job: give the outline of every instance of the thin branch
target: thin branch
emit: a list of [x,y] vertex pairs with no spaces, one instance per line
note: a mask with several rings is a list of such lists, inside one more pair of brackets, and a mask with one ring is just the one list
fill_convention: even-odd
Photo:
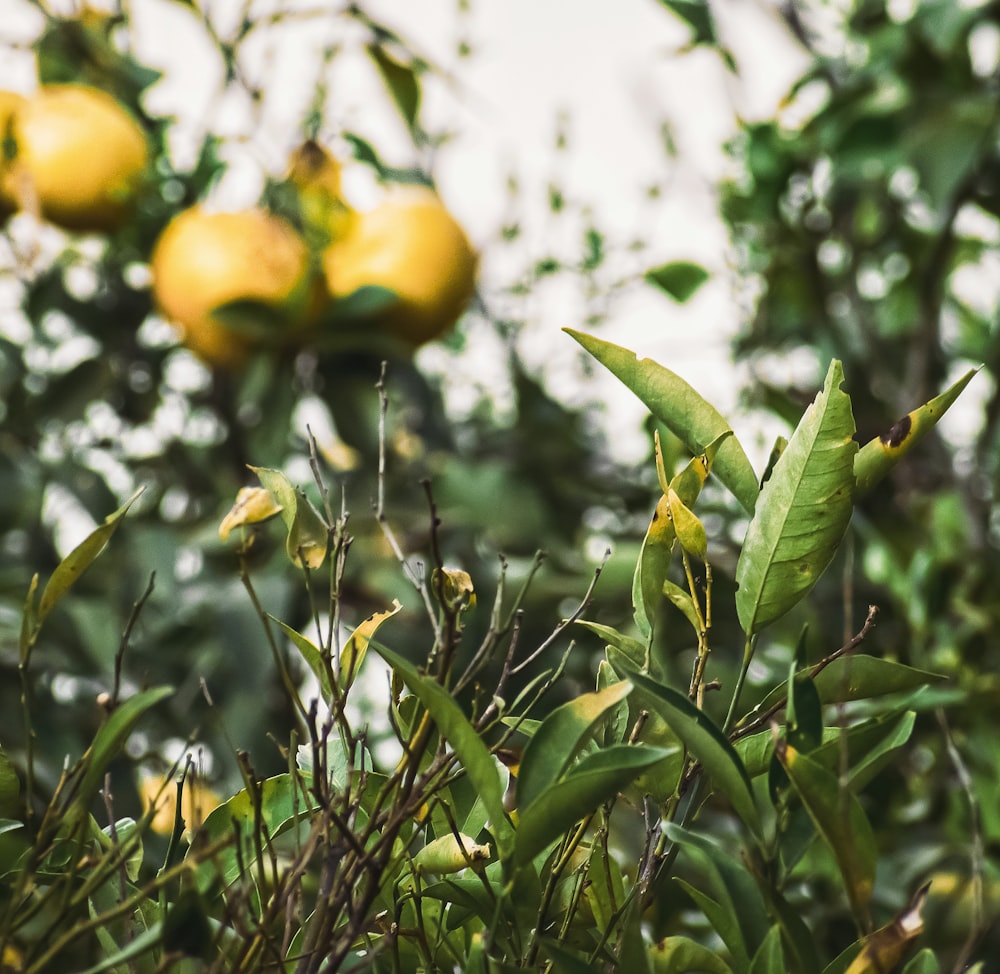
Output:
[[[873,628],[879,611],[877,605],[869,605],[866,619],[860,630],[849,640],[837,650],[812,666],[802,672],[811,679],[815,678],[819,673],[836,660],[854,651],[867,637]],[[747,724],[737,727],[730,736],[733,741],[747,736],[768,723],[787,704],[787,697],[783,696],[764,712],[756,716]]]

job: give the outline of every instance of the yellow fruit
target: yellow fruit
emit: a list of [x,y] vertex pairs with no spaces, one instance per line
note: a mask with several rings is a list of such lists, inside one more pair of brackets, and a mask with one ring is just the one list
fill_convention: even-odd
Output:
[[16,144],[13,137],[13,120],[16,112],[20,110],[27,101],[24,97],[14,92],[0,91],[0,223],[17,209],[17,201],[13,191],[13,187],[9,185],[11,178],[8,174],[16,149]]
[[[321,280],[312,271],[307,244],[287,221],[262,209],[211,213],[196,206],[179,214],[168,225],[155,246],[151,260],[154,299],[164,315],[180,328],[182,341],[210,365],[234,369],[243,363],[253,348],[288,343],[317,314],[323,293]],[[213,310],[232,301],[253,301],[265,306],[266,316],[250,311],[245,319],[232,328],[213,315]]]
[[381,286],[396,292],[401,303],[384,317],[386,330],[416,347],[441,336],[454,325],[474,292],[477,256],[463,230],[431,189],[413,187],[397,189],[371,211],[355,214],[345,235],[325,249],[322,260],[328,287],[333,297],[344,297],[364,286]]
[[84,231],[111,231],[121,224],[145,176],[149,160],[149,147],[142,126],[110,95],[98,89],[79,85],[55,85],[42,88],[15,112],[10,132],[17,152],[5,175],[5,185],[24,209],[36,210],[46,219],[68,229]]
[[[138,786],[144,810],[156,808],[149,827],[160,835],[170,835],[174,830],[177,802],[177,791],[176,782],[159,775],[150,774],[142,777]],[[182,814],[186,829],[196,830],[204,821],[208,814],[222,803],[223,799],[196,776],[189,774],[184,783],[182,802]]]

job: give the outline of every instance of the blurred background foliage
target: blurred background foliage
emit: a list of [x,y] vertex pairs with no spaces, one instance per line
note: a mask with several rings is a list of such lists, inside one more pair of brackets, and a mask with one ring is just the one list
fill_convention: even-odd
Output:
[[[139,116],[154,147],[154,183],[127,224],[110,236],[69,235],[22,215],[7,221],[0,247],[0,739],[17,761],[21,716],[16,652],[21,607],[32,573],[48,574],[72,542],[142,485],[146,490],[111,547],[49,623],[33,664],[39,788],[52,788],[66,753],[79,754],[103,716],[96,696],[108,687],[125,620],[156,573],[124,661],[127,687],[173,683],[179,692],[147,721],[132,757],[168,763],[188,736],[203,746],[211,778],[223,793],[238,780],[229,745],[249,751],[261,774],[278,770],[294,718],[275,684],[269,652],[240,582],[236,557],[216,532],[239,487],[254,481],[245,464],[280,468],[312,492],[306,422],[316,435],[326,482],[351,514],[344,615],[352,623],[398,599],[415,601],[371,514],[377,461],[380,363],[388,361],[386,509],[408,556],[427,561],[431,514],[419,481],[429,478],[440,518],[444,561],[471,572],[480,608],[470,615],[469,646],[485,629],[503,552],[511,590],[528,575],[537,549],[548,554],[525,603],[524,646],[542,640],[581,597],[606,542],[614,546],[588,617],[611,626],[628,625],[632,567],[654,500],[655,472],[611,463],[591,405],[567,407],[518,354],[518,308],[553,274],[578,275],[593,307],[584,329],[605,329],[608,296],[617,285],[599,276],[608,253],[600,227],[588,224],[577,261],[535,260],[504,293],[479,294],[448,345],[479,341],[510,392],[499,399],[467,376],[421,370],[411,354],[364,326],[296,353],[259,355],[240,373],[214,372],[183,348],[151,306],[147,266],[153,243],[172,214],[210,195],[241,139],[210,130],[190,165],[176,165],[169,143],[175,120],[147,114],[143,95],[157,75],[129,55],[128,17],[46,15],[35,46],[40,83],[82,80],[111,92]],[[977,957],[1000,956],[994,917],[1000,897],[1000,755],[995,746],[1000,660],[997,642],[1000,529],[997,501],[1000,232],[1000,4],[927,0],[833,4],[801,0],[777,9],[811,60],[774,119],[745,123],[731,145],[732,177],[723,188],[722,207],[734,244],[732,283],[747,311],[733,351],[750,372],[747,403],[792,425],[820,383],[830,357],[842,358],[862,442],[935,394],[971,364],[984,366],[969,391],[973,405],[907,459],[856,514],[851,544],[806,605],[768,635],[750,679],[762,692],[784,673],[804,622],[814,658],[832,651],[878,603],[877,652],[949,678],[914,704],[921,716],[905,761],[884,770],[864,795],[883,850],[878,893],[886,912],[899,909],[920,882],[939,876],[932,928],[957,958],[980,937]],[[376,144],[332,125],[334,91],[319,83],[301,132],[351,154],[384,181],[434,182],[435,149],[448,134],[424,130],[421,111],[422,80],[435,69],[385,24],[353,5],[338,12],[373,60],[411,135],[418,166],[402,169],[384,162]],[[309,619],[309,595],[284,562],[280,533],[264,531],[253,548],[253,581],[268,611],[296,626]],[[699,508],[714,547],[716,603],[727,604],[743,521],[729,498],[710,488]],[[224,35],[202,16],[227,82],[257,103],[263,79],[249,79],[240,54],[255,33],[279,25],[281,14],[257,22],[246,16]],[[740,65],[722,42],[725,8],[663,0],[664,13],[690,24],[692,47],[712,48],[738,80]],[[666,609],[655,647],[666,671],[686,686],[695,646]],[[730,681],[741,641],[735,618],[714,618],[714,676]],[[650,281],[685,301],[705,280],[696,264],[652,269]],[[417,608],[392,619],[392,645],[422,657],[428,635]],[[844,943],[843,914],[815,895],[802,905],[819,937]],[[593,684],[587,649],[598,644],[585,632],[569,665],[580,689]],[[476,390],[459,415],[444,406],[449,381]],[[568,204],[554,184],[546,206],[557,221]],[[121,813],[128,813],[130,769],[119,768]],[[280,207],[282,181],[274,178],[264,195]],[[491,246],[517,242],[516,221]],[[682,916],[664,902],[664,930]],[[667,442],[668,460],[682,462],[679,446]]]

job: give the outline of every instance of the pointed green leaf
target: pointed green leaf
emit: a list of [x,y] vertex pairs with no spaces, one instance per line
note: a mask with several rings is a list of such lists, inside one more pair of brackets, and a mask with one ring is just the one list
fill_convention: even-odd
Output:
[[668,579],[663,583],[663,595],[684,615],[697,635],[701,633],[701,622],[698,617],[691,594],[672,581]]
[[[623,743],[628,732],[628,722],[629,708],[627,703],[623,700],[610,708],[604,723],[604,731],[603,740],[599,743],[605,747]],[[600,661],[598,666],[597,687],[598,691],[602,691],[614,685],[619,685],[623,682],[609,662],[605,659]]]
[[595,811],[601,804],[612,799],[644,769],[669,755],[666,750],[638,745],[620,745],[589,754],[577,764],[566,778],[551,785],[539,794],[529,806],[520,812],[518,827],[514,836],[514,866],[526,864],[553,842],[561,837],[575,824]]
[[803,417],[761,491],[738,562],[736,602],[740,623],[749,637],[796,605],[818,580],[831,561],[847,529],[852,512],[853,460],[858,447],[853,438],[855,429],[850,399],[840,388],[844,376],[839,361],[832,362],[823,389]]
[[865,654],[843,655],[826,667],[815,677],[815,684],[824,703],[839,702],[870,698],[910,690],[941,681],[943,676],[908,666],[894,661],[882,659]]
[[669,839],[682,845],[700,863],[699,875],[708,880],[711,889],[708,899],[724,912],[726,918],[717,917],[724,926],[716,926],[716,930],[733,953],[738,969],[745,970],[750,958],[764,940],[769,928],[768,914],[760,892],[751,874],[742,862],[727,849],[710,837],[684,828],[673,823],[665,823],[664,831]]
[[858,495],[866,493],[887,474],[900,459],[935,426],[940,418],[951,406],[979,370],[970,370],[942,394],[914,410],[897,422],[885,433],[871,440],[860,449],[853,461]]
[[675,261],[647,271],[645,276],[648,281],[658,287],[679,303],[685,303],[709,278],[708,272],[700,265],[685,261]]
[[628,673],[627,677],[638,687],[648,692],[658,714],[685,745],[693,757],[699,761],[715,785],[729,801],[740,818],[756,838],[761,838],[763,833],[747,772],[734,748],[716,724],[684,695],[651,679],[640,673]]
[[293,564],[312,569],[320,567],[325,559],[329,543],[329,531],[319,514],[302,491],[295,488],[284,474],[277,470],[250,466],[252,470],[281,507],[280,515],[286,527],[286,552]]
[[873,891],[878,854],[871,826],[856,796],[840,784],[837,776],[783,742],[778,742],[775,752],[795,790],[818,830],[829,846],[839,867],[853,912],[860,926],[865,927],[868,922],[868,907]]
[[678,877],[675,881],[683,889],[705,916],[713,930],[725,945],[731,957],[734,970],[740,974],[745,974],[749,966],[749,960],[737,921],[737,915],[731,904],[724,905],[688,882]]
[[301,656],[318,680],[324,701],[330,704],[333,699],[333,691],[328,668],[318,647],[310,640],[276,617],[269,614],[269,618],[278,625],[282,631],[291,641],[295,645]]
[[782,945],[782,931],[780,926],[774,926],[769,931],[764,941],[754,956],[748,974],[787,974]]
[[585,956],[571,951],[557,941],[550,938],[541,938],[542,952],[547,955],[552,963],[551,971],[555,974],[594,974],[594,968]]
[[577,620],[576,624],[582,626],[601,638],[609,645],[620,649],[626,657],[635,661],[635,667],[641,667],[646,651],[644,643],[632,637],[624,635],[611,627],[583,620]]
[[390,93],[396,106],[411,131],[415,125],[420,105],[420,87],[417,75],[413,67],[401,63],[387,53],[381,44],[370,44],[367,49]]
[[0,820],[16,814],[20,811],[20,780],[14,767],[5,753],[0,749]]
[[629,682],[621,681],[596,692],[585,694],[554,709],[543,721],[525,748],[518,773],[518,802],[523,814],[527,811],[537,796],[550,785],[563,777],[572,762],[591,737],[595,728],[607,710],[624,700],[633,688]]
[[[246,872],[248,864],[256,860],[260,846],[260,825],[272,839],[312,813],[314,805],[309,792],[305,789],[301,778],[286,772],[257,782],[258,800],[245,787],[207,815],[187,853],[197,873],[197,889],[204,894],[221,882],[226,888]],[[198,853],[207,844],[232,836],[238,839],[239,848],[235,842],[223,848],[209,860],[199,861]],[[254,805],[259,799],[259,808]]]
[[[662,496],[658,501],[642,544],[633,579],[632,596],[635,621],[638,629],[648,640],[651,636],[657,608],[662,600],[662,586],[670,566],[673,543],[676,537],[673,524],[669,516],[667,496]],[[646,654],[644,649],[641,666],[645,667]]]
[[[933,951],[929,948],[924,948],[911,959],[903,969],[902,974],[940,974],[940,965]],[[973,974],[973,969],[970,970],[969,974]]]
[[122,747],[138,721],[147,711],[174,692],[173,687],[163,686],[139,692],[116,708],[97,732],[92,743],[81,760],[82,776],[79,787],[73,793],[74,806],[78,811],[85,812],[91,800],[103,782],[105,773],[110,762],[120,755]]
[[[670,370],[649,359],[638,360],[635,353],[616,345],[570,329],[563,329],[638,396],[658,419],[680,439],[692,454],[698,454],[704,446],[732,429],[724,417],[685,381]],[[758,495],[757,477],[742,447],[734,435],[721,444],[713,471],[749,513],[753,511]]]
[[104,550],[118,526],[132,505],[143,491],[139,490],[134,495],[112,514],[62,560],[53,572],[42,593],[38,607],[35,628],[39,627],[56,604],[66,592],[82,575]]
[[[658,502],[642,545],[633,580],[632,594],[636,626],[647,639],[652,635],[653,621],[664,595],[669,595],[665,587],[670,584],[667,578],[677,526],[672,517],[669,497],[672,491],[684,508],[691,508],[699,496],[721,446],[733,434],[727,429],[706,446],[702,452],[692,458],[680,472],[668,481],[665,471],[658,433],[654,438],[657,473],[663,494]],[[683,510],[681,516],[687,539],[691,543],[691,532],[697,532],[697,527],[690,524],[691,520],[697,521],[692,513],[685,523]],[[638,666],[645,671],[645,648]],[[696,632],[701,626],[695,623]]]
[[490,829],[496,841],[501,859],[507,859],[513,844],[513,831],[503,807],[503,785],[496,764],[482,740],[466,718],[450,693],[438,683],[421,673],[406,659],[382,645],[373,645],[373,649],[384,659],[403,680],[410,691],[421,701],[442,735],[454,750],[490,816]]
[[732,969],[715,951],[684,936],[677,935],[667,937],[649,948],[649,953],[653,974],[733,974]]

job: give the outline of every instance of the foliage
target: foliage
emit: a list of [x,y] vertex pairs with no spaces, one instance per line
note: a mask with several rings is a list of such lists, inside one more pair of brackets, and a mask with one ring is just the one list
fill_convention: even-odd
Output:
[[[26,795],[18,799],[15,767],[4,758],[9,781],[2,941],[16,951],[15,971],[90,964],[87,970],[412,970],[615,969],[810,972],[845,959],[899,957],[922,930],[919,903],[902,919],[875,931],[878,848],[860,790],[905,744],[933,675],[906,684],[903,666],[861,655],[877,609],[855,637],[808,668],[800,651],[766,708],[748,708],[742,693],[764,629],[796,608],[834,557],[853,503],[857,446],[840,363],[832,362],[824,388],[806,412],[755,501],[737,571],[744,582],[732,605],[745,634],[739,677],[721,688],[709,664],[715,602],[706,532],[692,508],[719,452],[715,443],[669,479],[659,450],[656,463],[664,496],[655,514],[674,525],[659,561],[638,558],[637,598],[688,603],[699,646],[689,687],[677,688],[652,656],[656,623],[639,637],[590,623],[606,642],[596,688],[546,712],[544,703],[563,681],[572,641],[554,667],[541,654],[587,612],[591,595],[536,648],[521,638],[527,584],[510,596],[503,567],[485,638],[463,655],[476,602],[473,578],[440,559],[448,522],[432,511],[430,574],[411,574],[412,598],[423,604],[433,639],[419,665],[389,647],[394,611],[378,612],[344,638],[339,621],[350,538],[346,512],[333,517],[330,492],[316,460],[317,508],[279,470],[255,468],[262,487],[241,492],[221,531],[238,539],[239,570],[295,720],[282,773],[265,777],[244,751],[235,753],[245,786],[198,821],[185,821],[182,789],[197,787],[191,759],[178,777],[173,828],[159,870],[143,862],[159,797],[139,819],[116,818],[108,768],[144,715],[174,691],[167,686],[109,699],[92,745],[65,771],[38,820],[35,813],[30,701],[32,652],[51,613],[105,548],[126,512],[120,509],[59,564],[39,597],[37,577],[25,602],[21,649]],[[310,592],[322,574],[329,593],[304,632],[270,615],[253,579],[252,552],[280,513],[289,574],[300,571]],[[366,729],[349,720],[352,693],[373,661],[368,649],[389,665],[389,718],[398,747],[396,763],[379,761]],[[688,438],[719,414],[704,400],[695,403],[658,364],[644,359],[630,373],[630,383],[655,397],[667,422]],[[836,945],[838,960],[811,934],[804,892],[823,877],[835,881],[857,932]],[[643,937],[639,918],[664,902],[665,880],[675,875],[725,945],[712,952],[675,918],[660,917],[654,942]],[[295,654],[314,673],[314,696],[299,689],[291,676]],[[614,365],[625,351],[589,337],[588,348]],[[380,505],[373,514],[392,550],[400,550],[387,513]],[[108,826],[102,830],[90,809],[101,781]],[[672,556],[679,556],[687,588],[669,581]],[[639,833],[643,840],[621,860],[618,844]],[[839,663],[843,671],[820,692],[819,676]],[[520,693],[512,679],[530,666],[534,676]],[[728,828],[711,838],[711,822],[729,820]],[[647,603],[640,618],[655,619],[657,606]],[[787,585],[789,567],[807,583]]]
[[[992,970],[997,882],[996,756],[987,704],[993,700],[995,408],[956,454],[936,426],[950,407],[996,381],[994,313],[968,294],[968,271],[996,259],[996,76],[977,53],[997,18],[994,5],[858,3],[832,38],[813,25],[811,4],[786,4],[781,15],[814,58],[787,107],[814,105],[805,121],[746,122],[732,150],[743,169],[724,191],[724,212],[758,300],[736,348],[755,371],[747,396],[788,421],[765,470],[756,470],[725,416],[672,370],[588,333],[570,335],[650,408],[650,460],[643,471],[612,470],[584,414],[557,403],[515,353],[516,320],[490,320],[482,294],[452,347],[489,330],[509,369],[511,406],[481,400],[460,420],[445,411],[444,390],[382,323],[399,296],[372,286],[330,303],[295,343],[265,342],[236,370],[205,368],[153,311],[146,273],[156,239],[178,211],[212,198],[243,146],[220,133],[227,96],[260,110],[264,89],[246,53],[260,25],[249,18],[224,30],[198,6],[183,4],[217,52],[225,89],[190,164],[171,152],[176,123],[147,110],[156,74],[129,54],[127,16],[45,17],[34,46],[41,83],[87,83],[110,93],[142,123],[154,159],[129,220],[104,236],[64,234],[27,210],[4,225],[3,271],[13,302],[0,342],[0,969],[17,971],[462,970],[809,972]],[[414,146],[411,165],[389,164],[362,134],[341,131],[324,83],[300,121],[306,141],[287,175],[268,174],[258,200],[304,234],[315,262],[346,217],[336,171],[309,197],[295,166],[333,143],[385,182],[433,183],[435,150],[448,135],[424,128],[424,84],[441,71],[355,4],[304,16],[342,18],[347,46],[371,60]],[[607,241],[588,221],[579,262],[545,256],[511,291],[520,296],[558,272],[580,276],[600,309],[621,282],[601,283]],[[706,3],[663,0],[730,72],[740,71]],[[237,300],[211,312],[223,335],[273,330],[288,310]],[[683,303],[709,281],[699,265],[676,259],[637,276]],[[592,574],[588,554],[595,523],[616,540],[616,553]],[[811,363],[793,388],[775,378],[775,352]],[[549,207],[558,216],[568,201],[553,185]]]

